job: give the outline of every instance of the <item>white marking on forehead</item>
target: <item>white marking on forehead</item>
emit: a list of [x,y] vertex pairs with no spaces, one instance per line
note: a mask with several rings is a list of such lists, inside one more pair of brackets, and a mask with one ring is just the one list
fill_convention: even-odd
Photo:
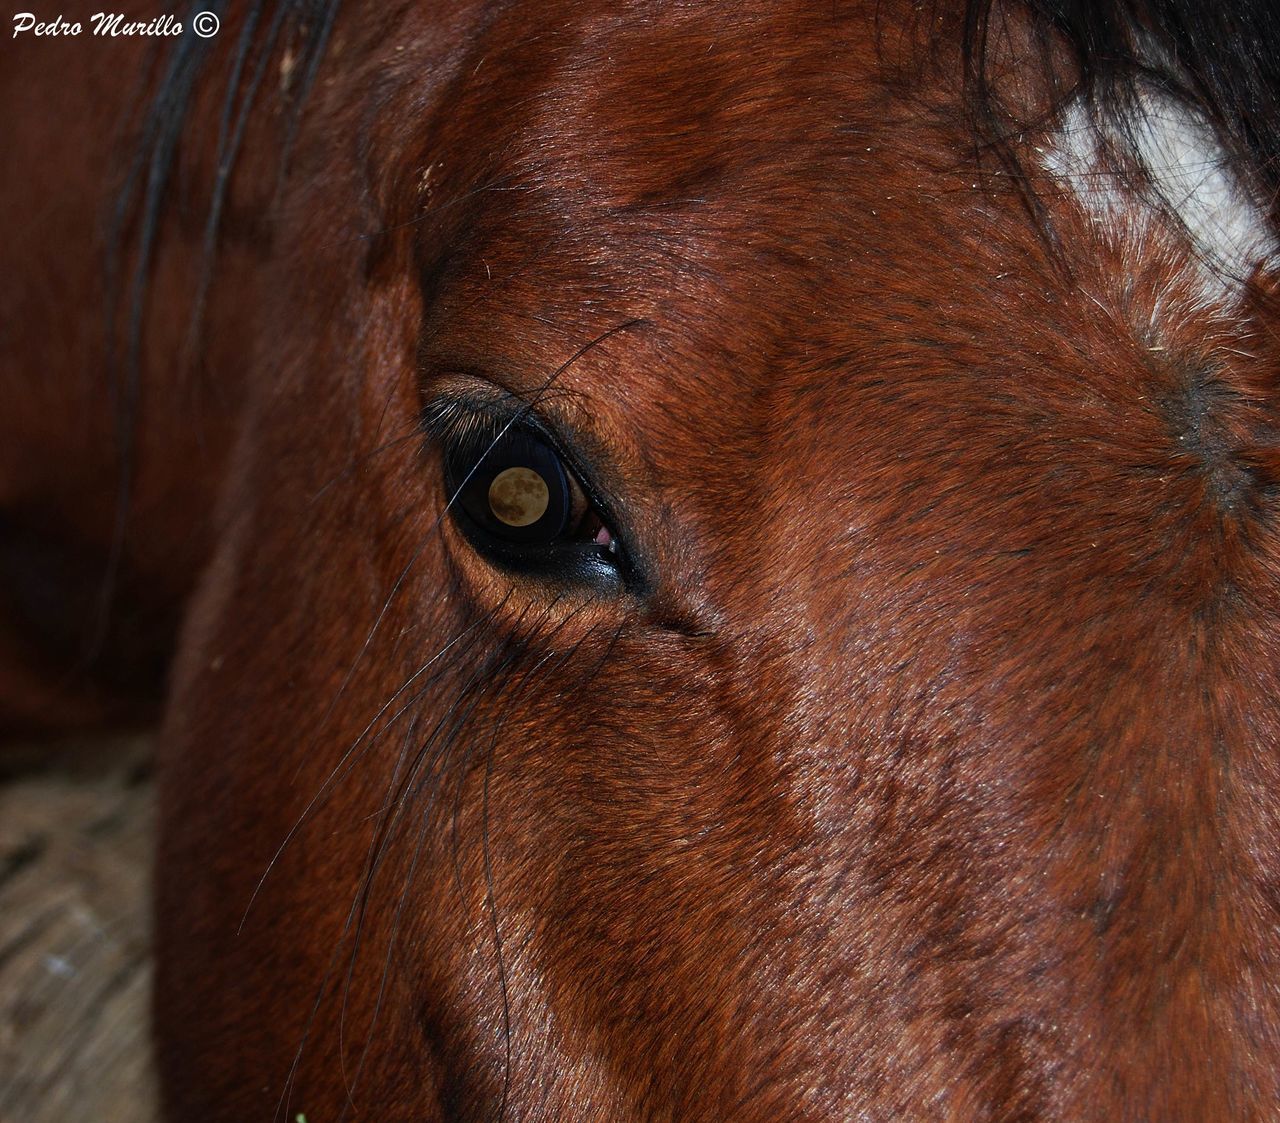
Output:
[[[1108,231],[1140,233],[1162,208],[1174,214],[1185,228],[1195,252],[1198,287],[1206,300],[1215,303],[1234,296],[1256,267],[1276,256],[1278,248],[1264,209],[1234,173],[1208,122],[1191,108],[1166,95],[1147,90],[1139,94],[1133,111],[1122,123],[1098,126],[1078,101],[1064,115],[1061,131],[1042,152],[1046,169],[1073,192],[1089,216]],[[1150,184],[1116,173],[1116,163],[1126,152],[1134,152],[1145,168]]]

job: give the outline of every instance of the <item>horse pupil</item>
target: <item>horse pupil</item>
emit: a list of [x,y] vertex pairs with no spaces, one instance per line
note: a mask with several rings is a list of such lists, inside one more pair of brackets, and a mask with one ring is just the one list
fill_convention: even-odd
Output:
[[532,525],[544,516],[550,504],[550,491],[546,480],[534,469],[516,465],[501,471],[493,478],[488,490],[488,498],[490,509],[495,518],[508,526],[523,527]]

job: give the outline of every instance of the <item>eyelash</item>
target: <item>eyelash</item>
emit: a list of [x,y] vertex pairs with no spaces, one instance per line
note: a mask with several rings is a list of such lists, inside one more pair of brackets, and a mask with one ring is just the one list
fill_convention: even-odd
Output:
[[460,441],[470,439],[495,439],[503,429],[520,421],[524,415],[531,415],[528,407],[505,408],[494,402],[483,400],[448,398],[429,401],[422,414],[422,426],[429,437],[439,442],[449,440]]

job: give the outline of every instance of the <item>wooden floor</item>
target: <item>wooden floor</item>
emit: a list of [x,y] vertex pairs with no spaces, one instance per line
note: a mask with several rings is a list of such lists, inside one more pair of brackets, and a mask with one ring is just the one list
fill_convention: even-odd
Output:
[[147,898],[153,815],[148,743],[136,740],[0,753],[0,1123],[153,1123],[156,1116],[146,1028],[149,983]]

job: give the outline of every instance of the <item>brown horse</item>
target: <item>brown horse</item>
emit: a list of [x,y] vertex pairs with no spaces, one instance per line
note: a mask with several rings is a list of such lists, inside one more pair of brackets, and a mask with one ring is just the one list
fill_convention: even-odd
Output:
[[909,4],[904,2],[354,1],[222,7],[219,32],[163,39],[83,34],[15,33],[5,45],[3,363],[0,373],[0,717],[22,731],[145,720],[163,703],[156,1027],[169,1120],[1027,1120],[1242,1121],[1280,1118],[1280,358],[1276,305],[1280,31],[1265,2]]

